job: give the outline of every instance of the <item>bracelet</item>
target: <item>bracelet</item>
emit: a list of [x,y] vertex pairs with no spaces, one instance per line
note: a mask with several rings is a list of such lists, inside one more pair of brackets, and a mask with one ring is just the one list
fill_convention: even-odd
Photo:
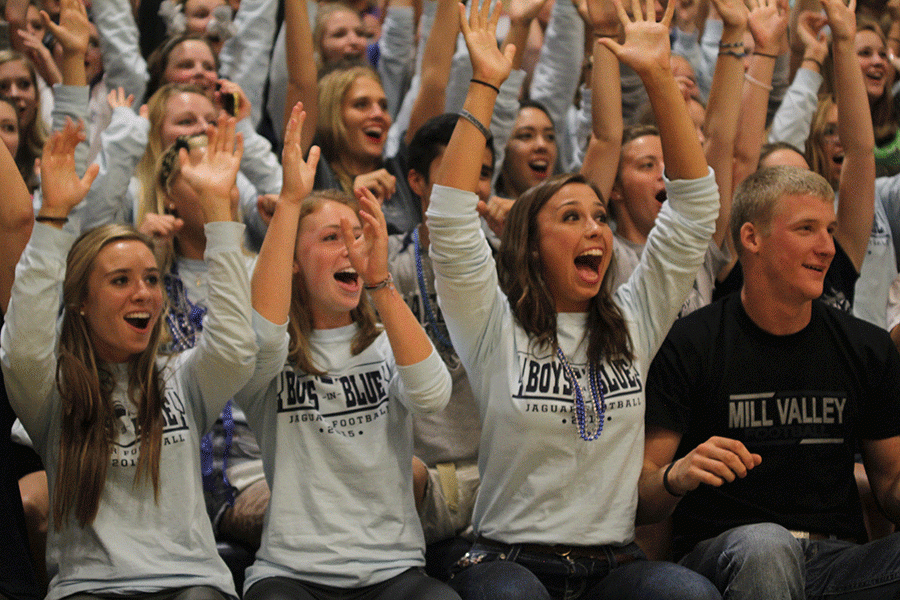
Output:
[[37,222],[45,223],[44,222],[64,224],[68,222],[68,217],[55,217],[51,216],[37,215],[34,220]]
[[376,284],[372,285],[365,285],[363,286],[365,290],[372,292],[388,287],[394,290],[393,279],[391,273],[389,272],[386,278],[380,282]]
[[801,62],[805,62],[809,61],[812,62],[817,65],[820,70],[820,72],[823,68],[823,63],[820,61],[814,58],[809,57],[807,58],[803,58]]
[[749,73],[745,73],[745,80],[749,83],[757,86],[765,90],[770,91],[774,90],[772,86],[761,81],[753,77]]
[[755,50],[752,54],[755,56],[760,56],[773,59],[773,60],[778,58],[778,55],[765,53],[756,51]]
[[486,139],[491,139],[491,135],[489,130],[471,113],[467,109],[463,109],[458,112],[459,116],[467,120],[474,126],[483,134]]
[[490,88],[494,90],[498,94],[500,93],[500,89],[496,86],[483,80],[472,78],[469,82],[482,85]]
[[679,494],[674,491],[669,482],[669,474],[674,465],[674,461],[670,463],[664,472],[662,481],[665,489],[671,496],[680,498],[684,496],[684,494]]
[[728,43],[724,43],[720,42],[719,44],[719,48],[740,48],[744,47],[744,42],[742,41],[737,41],[739,42]]
[[719,56],[730,56],[734,57],[738,59],[743,59],[748,54],[745,52],[740,52],[729,50],[720,50],[718,53]]

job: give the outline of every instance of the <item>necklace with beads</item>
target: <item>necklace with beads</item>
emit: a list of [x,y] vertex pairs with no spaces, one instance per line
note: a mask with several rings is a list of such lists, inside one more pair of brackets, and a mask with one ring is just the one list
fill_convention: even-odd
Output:
[[412,236],[414,243],[414,252],[416,264],[417,279],[426,319],[430,328],[439,342],[448,349],[452,349],[452,343],[442,333],[438,327],[434,313],[432,309],[424,279],[419,233],[419,229],[417,226],[413,231]]
[[169,300],[170,308],[166,315],[166,321],[172,337],[170,352],[175,353],[192,348],[197,343],[198,334],[203,328],[203,319],[207,308],[196,305],[189,300],[183,282],[178,274],[177,263],[173,262],[170,273],[164,275],[164,284]]
[[603,391],[603,383],[592,361],[589,367],[588,374],[592,407],[598,423],[596,431],[589,434],[586,430],[586,407],[582,391],[575,374],[561,348],[557,347],[557,355],[562,365],[566,377],[574,390],[576,421],[580,437],[585,441],[593,441],[599,438],[602,432],[606,408]]

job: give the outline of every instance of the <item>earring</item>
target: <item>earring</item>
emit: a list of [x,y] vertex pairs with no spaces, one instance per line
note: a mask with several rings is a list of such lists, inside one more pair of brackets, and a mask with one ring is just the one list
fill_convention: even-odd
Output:
[[84,317],[85,316],[85,312],[82,310],[79,311],[80,316]]

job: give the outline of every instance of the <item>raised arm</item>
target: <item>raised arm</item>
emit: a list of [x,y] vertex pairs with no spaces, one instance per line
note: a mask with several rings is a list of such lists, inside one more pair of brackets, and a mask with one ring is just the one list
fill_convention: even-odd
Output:
[[288,72],[288,82],[284,113],[285,124],[290,120],[294,108],[298,101],[302,103],[309,121],[313,125],[304,129],[300,141],[302,148],[308,148],[315,132],[315,124],[318,118],[318,104],[317,71],[315,63],[311,28],[306,3],[302,0],[289,0],[285,2],[286,54],[285,58]]
[[820,12],[805,11],[798,16],[797,29],[791,36],[803,45],[802,59],[798,61],[800,67],[796,72],[782,102],[774,116],[769,134],[769,142],[786,142],[802,150],[809,135],[811,123],[818,101],[818,92],[823,80],[823,63],[829,52],[829,44],[823,29],[827,22],[827,17]]
[[302,129],[306,116],[302,104],[296,104],[293,109],[287,123],[282,158],[284,178],[283,186],[257,260],[251,283],[253,308],[263,317],[274,324],[285,323],[288,319],[290,307],[294,255],[302,201],[312,189],[315,172],[319,157],[319,149],[317,145],[310,149],[308,159],[303,161]]
[[610,38],[600,38],[601,42],[615,54],[619,60],[633,69],[644,83],[653,110],[657,117],[665,164],[666,175],[670,180],[683,179],[698,179],[708,175],[708,167],[694,125],[689,116],[680,90],[671,73],[668,31],[675,5],[670,1],[661,22],[655,22],[654,5],[653,0],[648,0],[642,9],[639,0],[632,0],[633,19],[626,13],[621,0],[615,0],[620,19],[625,27],[626,42],[623,46]]
[[765,127],[767,111],[775,66],[784,46],[789,9],[777,0],[754,0],[750,14],[749,26],[755,42],[755,47],[745,79],[740,107],[740,119],[734,151],[735,163],[730,190],[720,189],[724,201],[727,193],[730,202],[730,191],[736,188],[737,184],[757,168],[761,148],[765,138]]
[[854,10],[856,1],[850,0],[849,6],[845,6],[841,0],[822,0],[831,29],[835,76],[835,97],[838,113],[838,134],[844,153],[844,159],[841,169],[837,215],[837,227],[833,235],[852,261],[856,269],[860,270],[867,250],[874,214],[874,183],[875,179],[874,134],[868,99],[855,51],[856,21]]
[[742,0],[714,0],[713,3],[723,23],[720,51],[715,66],[708,100],[705,125],[706,143],[705,153],[709,165],[713,168],[720,194],[720,209],[713,240],[718,247],[722,245],[728,225],[732,184],[733,157],[738,127],[741,94],[744,76],[744,66],[741,56],[744,50],[743,39],[747,26],[748,12]]
[[105,77],[108,89],[124,88],[127,94],[131,94],[136,98],[143,98],[149,77],[146,62],[140,51],[139,40],[139,32],[128,0],[99,0],[92,3],[94,21],[100,35]]
[[217,123],[207,129],[208,144],[205,149],[180,149],[178,158],[181,169],[179,177],[196,193],[205,225],[204,259],[208,270],[208,311],[204,318],[203,333],[197,346],[183,353],[184,367],[182,377],[200,427],[204,429],[212,424],[226,403],[252,376],[258,349],[251,324],[250,287],[245,256],[241,248],[244,226],[233,221],[236,201],[235,184],[243,150],[242,136],[235,133],[235,120],[222,113]]
[[30,194],[14,160],[5,144],[0,144],[0,178],[4,183],[5,191],[0,202],[0,258],[0,312],[6,313],[15,274],[15,267],[31,235],[34,220]]
[[438,0],[434,21],[439,26],[431,28],[422,57],[421,68],[420,86],[411,110],[409,122],[405,135],[405,141],[408,145],[416,131],[429,119],[443,113],[445,102],[445,91],[450,74],[455,45],[459,29],[457,14],[457,2],[453,0]]
[[591,105],[592,131],[580,172],[598,186],[605,198],[609,198],[615,181],[621,150],[623,127],[619,62],[611,50],[599,41],[602,37],[617,39],[619,27],[614,5],[608,0],[588,0],[583,9],[579,4],[579,10],[585,20],[585,32],[593,41],[591,79]]
[[499,3],[491,15],[489,0],[485,0],[477,11],[474,4],[467,21],[464,6],[459,5],[459,19],[472,64],[473,73],[463,107],[467,115],[479,123],[481,128],[467,118],[459,119],[435,178],[437,184],[472,192],[476,192],[481,170],[481,157],[469,149],[484,146],[485,140],[484,131],[490,121],[497,95],[497,91],[509,75],[515,50],[514,45],[507,45],[502,53],[497,46],[495,37],[496,25],[499,18]]
[[[2,333],[2,360],[5,379],[11,403],[29,433],[34,437],[50,421],[47,411],[55,380],[57,335],[56,322],[59,312],[61,290],[67,252],[75,237],[70,234],[52,229],[62,229],[72,209],[83,199],[98,170],[93,165],[82,178],[75,173],[74,147],[85,138],[82,129],[69,122],[62,131],[54,132],[43,148],[41,171],[44,200],[30,239],[18,265]],[[9,185],[16,187],[16,179],[8,178]],[[5,162],[5,155],[0,151],[0,162]]]
[[84,63],[91,32],[89,23],[85,8],[80,0],[62,0],[60,6],[60,20],[58,25],[53,22],[45,11],[41,11],[41,18],[46,28],[58,41],[62,48],[62,57],[60,64],[63,84],[73,86],[84,86],[88,85]]

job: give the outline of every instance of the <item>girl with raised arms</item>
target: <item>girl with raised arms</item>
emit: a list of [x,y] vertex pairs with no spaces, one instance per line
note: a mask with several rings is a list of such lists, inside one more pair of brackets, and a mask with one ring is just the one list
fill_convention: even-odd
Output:
[[711,582],[673,563],[649,562],[633,541],[638,498],[637,485],[642,463],[644,404],[643,380],[650,362],[692,284],[712,234],[719,207],[716,186],[670,66],[668,32],[674,4],[670,2],[661,22],[655,22],[653,2],[632,1],[630,18],[617,1],[617,12],[626,32],[623,45],[605,37],[597,41],[640,75],[661,125],[660,133],[666,164],[668,198],[633,277],[613,295],[609,287],[612,240],[605,199],[580,175],[560,175],[530,189],[515,202],[508,216],[496,267],[481,229],[476,209],[479,162],[469,149],[484,143],[485,124],[490,121],[496,93],[510,71],[509,53],[500,53],[494,40],[498,11],[490,14],[489,1],[460,20],[473,65],[473,77],[459,121],[441,163],[427,214],[438,296],[453,344],[467,370],[483,421],[479,461],[481,483],[472,521],[478,537],[471,550],[459,563],[451,584],[464,599],[499,598],[719,598]]
[[[197,347],[166,360],[156,358],[164,302],[161,278],[150,240],[127,225],[108,225],[87,232],[77,239],[62,229],[73,207],[82,200],[98,170],[94,165],[81,180],[75,173],[74,147],[85,136],[70,123],[46,145],[41,165],[44,199],[30,240],[19,263],[0,343],[0,357],[10,399],[47,469],[52,509],[47,547],[57,548],[59,571],[50,583],[48,598],[138,597],[165,592],[180,600],[219,600],[236,595],[229,570],[217,553],[200,485],[199,440],[228,400],[251,376],[257,350],[250,322],[249,280],[240,244],[244,226],[232,222],[231,196],[242,152],[240,136],[235,140],[233,119],[220,118],[217,127],[208,127],[209,145],[203,153],[180,152],[181,176],[197,195],[197,206],[205,217],[210,286],[205,332]],[[55,326],[59,304],[63,306],[61,325]]]
[[[283,154],[284,184],[253,275],[254,320],[261,349],[254,378],[235,398],[244,409],[261,447],[266,478],[272,490],[261,547],[247,573],[245,599],[343,598],[388,599],[452,600],[459,597],[446,586],[424,575],[424,540],[412,493],[412,411],[439,411],[449,400],[451,381],[447,370],[423,329],[394,287],[387,266],[387,224],[374,195],[365,187],[358,191],[358,202],[338,191],[311,192],[320,149],[313,147],[306,162],[302,158],[300,131],[305,115],[297,104],[288,123]],[[377,309],[382,325],[378,324],[373,309]]]

